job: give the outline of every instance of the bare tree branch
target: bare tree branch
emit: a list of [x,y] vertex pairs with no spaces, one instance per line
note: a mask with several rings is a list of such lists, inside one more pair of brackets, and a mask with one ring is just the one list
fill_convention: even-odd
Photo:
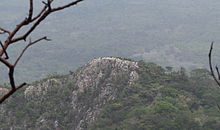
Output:
[[11,32],[1,27],[0,26],[0,30],[3,32],[0,34],[8,33],[10,35]]
[[50,14],[50,11],[46,11],[46,12],[42,14],[43,15],[39,17],[39,18],[27,32],[21,36],[17,37],[18,38],[11,39],[10,43],[12,44],[12,43],[22,40],[26,40],[27,37],[31,32],[32,34],[32,30],[33,32],[37,26]]
[[[46,2],[42,2],[46,4],[40,13],[34,18],[31,20],[26,18],[18,24],[15,28],[10,34],[4,45],[4,48],[7,49],[10,43],[11,44],[17,42],[21,40],[25,40],[26,42],[26,39],[35,29],[47,16],[53,12],[54,12],[70,7],[75,5],[78,4],[78,3],[84,1],[82,0],[77,0],[73,2],[71,2],[67,4],[56,8],[52,8],[51,5],[51,3],[54,1],[52,0],[48,0],[47,3]],[[28,30],[22,35],[18,37],[14,38],[15,34],[24,26],[29,24],[33,22],[36,22],[28,29],[30,30]],[[0,50],[0,56],[2,56],[3,52],[4,51]],[[31,6],[31,4],[29,5]],[[31,9],[31,7],[29,8]],[[29,14],[30,16],[30,13]]]
[[[209,65],[212,77],[213,77],[216,83],[220,86],[220,83],[214,72],[212,64],[212,53],[214,41],[213,43],[212,41],[209,53],[208,57],[209,55]],[[218,74],[218,78],[219,76],[218,67],[216,69]]]
[[84,0],[77,0],[73,2],[71,2],[68,4],[55,8],[52,9],[53,12],[61,10],[67,8],[71,6],[76,5],[80,2]]
[[22,83],[22,84],[18,86],[14,89],[12,89],[1,98],[0,99],[0,105],[2,103],[8,98],[12,95],[19,89],[26,85],[26,83]]
[[29,43],[24,49],[23,49],[21,53],[17,59],[14,64],[14,66],[16,66],[18,62],[21,58],[26,50],[32,45],[42,40],[52,41],[50,40],[52,39],[48,39],[45,35],[45,37],[39,38],[39,39],[32,42],[30,38]]
[[0,40],[0,44],[4,53],[5,53],[5,57],[6,55],[5,59],[9,59],[8,55],[1,41]]
[[[62,10],[66,8],[68,8],[77,4],[84,0],[76,0],[68,3],[62,6],[61,6],[54,8],[52,6],[52,2],[55,0],[47,0],[47,2],[44,1],[42,2],[44,5],[40,12],[33,16],[34,7],[33,0],[29,0],[29,5],[28,16],[21,21],[21,22],[16,25],[12,31],[10,31],[0,27],[0,34],[6,33],[9,34],[4,42],[0,42],[1,47],[0,50],[0,62],[8,68],[8,76],[10,83],[10,85],[11,89],[2,97],[0,97],[0,104],[2,103],[12,95],[19,89],[26,85],[26,83],[25,82],[18,86],[16,86],[14,75],[14,71],[16,66],[20,60],[27,49],[34,44],[39,42],[43,40],[50,41],[46,36],[38,39],[34,41],[29,40],[29,42],[24,48],[18,56],[14,63],[13,64],[8,61],[9,57],[8,53],[7,52],[7,48],[14,43],[24,40],[25,41],[33,31],[37,28],[39,24],[47,18],[47,16],[54,12]],[[28,26],[28,30],[27,28],[22,35],[16,36],[16,35],[24,26]],[[6,57],[4,58],[1,56],[5,55]]]
[[29,0],[29,5],[30,3],[29,7],[29,10],[28,21],[31,21],[33,13],[33,0]]
[[47,3],[43,1],[41,2],[47,6],[49,11],[51,10],[51,2],[53,1],[47,0]]
[[12,66],[5,58],[0,57],[0,62],[2,62],[5,66],[9,67],[8,68]]
[[220,79],[220,75],[218,66],[216,65],[215,69],[216,67],[217,77],[219,81]]

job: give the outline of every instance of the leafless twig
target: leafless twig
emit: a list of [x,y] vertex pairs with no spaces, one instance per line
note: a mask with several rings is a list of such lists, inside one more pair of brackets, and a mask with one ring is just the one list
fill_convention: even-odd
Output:
[[1,34],[8,33],[10,35],[11,32],[1,27],[0,28],[1,32],[2,30]]
[[[0,42],[1,47],[0,50],[0,62],[8,68],[8,75],[10,83],[11,89],[2,97],[0,97],[0,104],[2,103],[19,89],[26,85],[26,83],[25,82],[17,86],[16,86],[14,78],[14,71],[16,66],[27,49],[34,44],[39,42],[43,40],[50,41],[50,39],[49,39],[45,36],[34,41],[33,42],[30,38],[29,42],[21,52],[13,64],[8,61],[9,57],[10,58],[7,52],[7,48],[17,42],[22,40],[26,41],[26,40],[29,36],[40,24],[48,16],[52,13],[58,11],[68,8],[77,4],[82,1],[84,0],[77,0],[73,1],[61,6],[52,8],[52,2],[53,4],[54,0],[49,0],[41,2],[44,4],[43,7],[40,12],[39,12],[34,16],[33,17],[34,5],[33,0],[29,0],[29,7],[28,16],[21,21],[20,23],[15,26],[15,28],[10,31],[1,27],[0,28],[0,34],[7,33],[8,35],[5,41],[4,42]],[[19,35],[18,36],[18,32],[25,26],[28,26],[28,28],[23,34]],[[5,57],[2,56],[5,55]]]
[[216,83],[220,86],[220,82],[219,78],[220,76],[218,67],[216,65],[217,77],[216,76],[213,69],[212,60],[212,56],[213,46],[214,42],[212,42],[211,45],[209,53],[209,65],[212,77],[213,77]]
[[39,38],[39,39],[32,42],[30,38],[28,45],[27,45],[22,51],[18,57],[14,64],[14,66],[16,66],[18,62],[21,58],[26,50],[32,45],[42,40],[50,41],[52,39],[48,39],[45,35],[45,37]]

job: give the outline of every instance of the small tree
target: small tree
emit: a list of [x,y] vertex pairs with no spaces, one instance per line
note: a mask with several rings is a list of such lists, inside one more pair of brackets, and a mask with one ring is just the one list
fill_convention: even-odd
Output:
[[[56,0],[52,0],[42,1],[43,5],[43,6],[40,12],[38,12],[35,16],[33,13],[34,7],[33,0],[29,0],[29,8],[28,15],[26,18],[16,25],[14,29],[10,31],[4,28],[0,27],[0,34],[7,34],[6,40],[3,42],[0,41],[0,62],[5,66],[8,68],[8,76],[10,83],[10,90],[0,98],[0,104],[2,103],[19,89],[26,85],[25,81],[21,85],[16,85],[14,78],[14,71],[16,66],[27,49],[34,44],[39,42],[43,40],[49,41],[51,40],[46,37],[48,36],[44,36],[40,38],[35,40],[31,40],[29,37],[32,32],[38,27],[41,22],[45,20],[49,15],[53,13],[75,5],[84,0],[77,0],[69,2],[66,4],[57,7],[53,7],[52,4]],[[12,45],[20,41],[26,41],[27,38],[29,38],[28,44],[24,47],[20,54],[19,54],[14,62],[9,62],[9,58],[10,58],[7,52],[7,48]],[[29,27],[20,35],[18,33],[25,27]]]

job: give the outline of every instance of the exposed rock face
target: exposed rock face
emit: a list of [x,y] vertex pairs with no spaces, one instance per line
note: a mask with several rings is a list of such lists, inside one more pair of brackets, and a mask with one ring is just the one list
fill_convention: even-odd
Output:
[[[118,59],[120,58],[103,57],[105,58],[101,58],[95,59],[90,62],[75,73],[69,76],[68,79],[75,83],[77,87],[72,93],[72,107],[76,113],[74,119],[73,125],[75,130],[87,129],[90,123],[96,119],[97,115],[100,111],[105,103],[110,102],[108,101],[114,100],[119,93],[123,86],[131,85],[134,81],[138,79],[138,75],[136,71],[138,67],[138,63],[133,61]],[[37,85],[28,87],[25,92],[25,97],[30,99],[33,95],[38,96],[46,94],[48,88],[54,86],[54,85],[58,86],[63,87],[64,81],[66,80],[56,79],[50,79],[46,81]]]
[[[122,60],[118,58],[114,58],[106,57],[105,58],[101,58],[95,59],[90,62],[78,72],[77,73],[75,77],[76,81],[76,85],[77,84],[79,88],[78,90],[73,92],[73,98],[72,103],[74,108],[80,111],[84,111],[85,112],[79,123],[76,128],[77,130],[85,128],[84,126],[85,122],[86,124],[95,120],[96,115],[98,114],[104,104],[109,101],[114,99],[117,95],[119,91],[120,87],[124,87],[121,85],[125,85],[132,84],[132,82],[138,78],[138,75],[136,71],[135,71],[138,67],[137,62],[134,62],[126,60]],[[86,99],[91,101],[89,103],[94,105],[83,104],[83,106],[79,105],[81,103],[78,97],[79,94],[89,90],[94,92],[90,98],[92,99]]]
[[35,86],[30,86],[26,89],[24,93],[26,98],[32,99],[31,98],[31,97],[40,96],[47,94],[47,92],[48,88],[56,85],[57,86],[62,86],[62,82],[57,79],[53,78],[52,79],[48,79],[47,81],[40,83]]

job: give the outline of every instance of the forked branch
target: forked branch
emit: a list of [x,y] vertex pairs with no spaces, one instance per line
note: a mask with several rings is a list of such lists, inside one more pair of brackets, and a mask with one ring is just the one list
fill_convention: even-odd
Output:
[[[10,31],[1,27],[0,28],[0,34],[2,34],[7,33],[8,35],[5,41],[3,42],[0,41],[0,47],[1,45],[0,52],[0,62],[8,68],[8,76],[10,84],[10,90],[0,98],[0,104],[2,103],[12,95],[19,89],[26,85],[28,83],[23,83],[17,86],[16,85],[14,75],[15,68],[18,63],[27,49],[31,46],[43,40],[50,41],[50,39],[49,39],[45,36],[34,41],[30,39],[28,43],[21,52],[18,56],[14,63],[11,63],[7,60],[10,58],[7,52],[7,48],[11,45],[18,42],[19,41],[26,41],[26,40],[29,36],[38,26],[43,21],[52,13],[58,11],[68,8],[77,4],[84,0],[77,0],[73,1],[61,6],[53,8],[51,4],[55,1],[53,0],[49,0],[41,2],[44,4],[43,7],[40,12],[39,12],[34,16],[33,17],[34,8],[34,4],[33,0],[29,0],[29,5],[28,16],[21,21],[21,22],[16,25],[14,29]],[[27,28],[21,35],[17,36],[18,32],[25,26],[27,26]],[[5,55],[5,57],[2,56]]]
[[8,59],[9,58],[7,53],[1,41],[0,40],[0,44],[5,55],[6,56],[5,59]]
[[0,32],[1,30],[0,34],[8,33],[10,35],[11,32],[1,27],[0,28]]
[[14,64],[14,66],[16,66],[18,62],[21,58],[26,50],[32,45],[42,40],[51,41],[51,39],[48,39],[45,35],[45,37],[40,38],[32,42],[30,38],[28,45],[27,43],[27,45],[22,51],[16,60]]

